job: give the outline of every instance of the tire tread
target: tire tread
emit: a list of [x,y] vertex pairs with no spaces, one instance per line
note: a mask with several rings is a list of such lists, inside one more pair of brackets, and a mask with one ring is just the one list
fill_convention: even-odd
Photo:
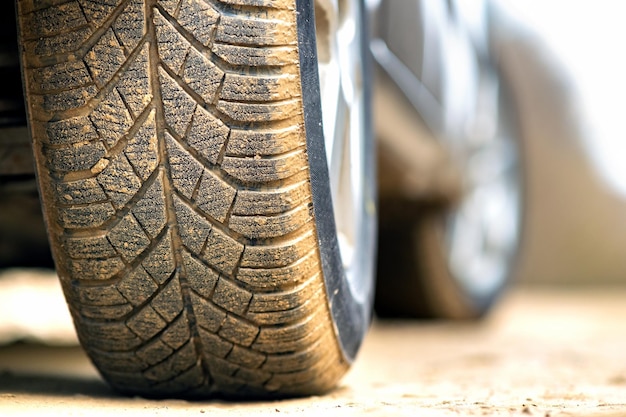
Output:
[[81,342],[105,378],[121,391],[152,396],[204,396],[216,394],[305,394],[328,390],[347,368],[338,344],[326,299],[315,232],[303,124],[294,0],[158,0],[54,1],[18,0],[27,96],[40,184],[57,267]]

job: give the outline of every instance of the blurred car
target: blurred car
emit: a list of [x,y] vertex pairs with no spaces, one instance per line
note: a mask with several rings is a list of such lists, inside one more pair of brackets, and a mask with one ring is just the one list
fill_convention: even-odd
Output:
[[524,187],[522,176],[522,161],[513,105],[506,84],[496,63],[490,30],[491,3],[487,1],[460,1],[436,2],[416,0],[400,1],[370,1],[371,24],[373,29],[371,48],[378,72],[378,89],[374,107],[380,151],[380,229],[376,310],[381,315],[421,317],[468,318],[479,317],[485,313],[512,277],[522,234]]

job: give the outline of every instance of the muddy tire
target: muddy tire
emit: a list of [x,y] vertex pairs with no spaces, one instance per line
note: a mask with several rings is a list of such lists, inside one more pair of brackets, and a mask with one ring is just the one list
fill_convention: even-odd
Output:
[[[168,0],[52,1],[18,0],[18,15],[28,113],[45,216],[56,265],[80,341],[106,381],[122,392],[149,396],[286,395],[321,393],[333,387],[352,362],[369,322],[372,280],[371,266],[360,280],[362,297],[355,297],[339,253],[321,125],[320,88],[318,80],[313,2],[301,0]],[[360,139],[370,148],[367,127]],[[372,199],[371,185],[365,185],[365,198]]]

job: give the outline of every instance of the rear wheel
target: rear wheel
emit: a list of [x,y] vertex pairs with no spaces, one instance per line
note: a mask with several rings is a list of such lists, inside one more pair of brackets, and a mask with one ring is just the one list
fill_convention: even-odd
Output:
[[436,316],[455,318],[473,318],[482,316],[488,310],[512,277],[520,245],[523,193],[519,146],[511,125],[509,105],[501,94],[500,99],[500,116],[496,133],[481,137],[480,141],[467,140],[457,152],[461,154],[459,166],[463,175],[464,193],[456,204],[444,211],[426,211],[413,232],[420,257],[418,262],[423,278],[424,292],[430,296],[432,311]]
[[[153,396],[266,395],[312,394],[330,389],[348,368],[368,326],[371,301],[374,203],[372,175],[363,174],[372,154],[366,115],[368,94],[363,85],[362,4],[358,1],[321,1],[289,0],[264,1],[144,0],[100,1],[86,0],[41,2],[18,0],[18,14],[28,112],[45,215],[56,264],[81,343],[106,380],[123,392]],[[335,63],[342,47],[355,58],[333,85],[324,80],[325,51],[329,65]],[[349,184],[349,206],[339,198],[342,183]],[[328,116],[333,96],[336,102],[338,118]],[[343,174],[349,161],[356,165],[353,176]],[[343,98],[348,90],[361,100],[348,101]],[[339,36],[348,24],[354,31],[347,37]],[[347,222],[343,209],[355,213]]]
[[397,198],[381,198],[381,226],[379,248],[379,274],[385,274],[385,281],[378,280],[376,299],[376,311],[383,316],[397,316],[468,319],[480,317],[486,313],[512,278],[521,240],[524,196],[519,144],[514,125],[508,97],[500,91],[497,127],[493,134],[483,136],[477,141],[468,140],[446,145],[453,156],[462,179],[461,193],[452,202],[436,203]]

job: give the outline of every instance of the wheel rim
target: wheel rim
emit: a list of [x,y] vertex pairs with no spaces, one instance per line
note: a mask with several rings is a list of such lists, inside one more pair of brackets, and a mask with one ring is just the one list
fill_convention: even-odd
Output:
[[365,205],[364,174],[366,158],[363,143],[366,132],[364,132],[365,97],[363,85],[362,36],[360,1],[356,0],[315,0],[316,32],[324,139],[329,172],[331,193],[340,254],[347,281],[357,299],[366,296],[368,291],[364,281],[367,277],[358,271],[369,245],[363,235],[367,219],[362,209]]
[[462,199],[446,216],[444,223],[445,232],[444,237],[448,260],[452,275],[468,293],[475,297],[486,299],[493,297],[510,277],[513,259],[518,249],[521,225],[521,179],[519,169],[519,155],[508,113],[495,74],[481,80],[480,92],[483,101],[492,105],[479,105],[477,114],[470,124],[467,136],[453,145],[453,151],[459,162],[463,175],[465,192]]

